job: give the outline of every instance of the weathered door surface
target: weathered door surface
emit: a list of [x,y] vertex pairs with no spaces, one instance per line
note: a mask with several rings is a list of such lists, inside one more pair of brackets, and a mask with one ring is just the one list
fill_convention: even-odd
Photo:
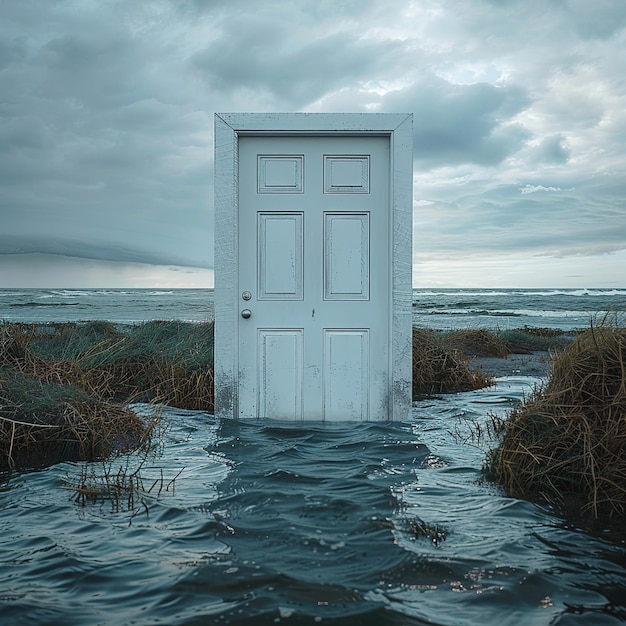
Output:
[[[410,404],[410,376],[404,363],[394,365],[410,356],[410,337],[398,340],[399,319],[406,322],[398,308],[397,274],[393,251],[399,236],[394,225],[394,178],[392,133],[292,130],[270,128],[261,132],[236,131],[236,147],[233,151],[232,208],[226,213],[215,207],[218,226],[225,217],[229,223],[227,250],[220,250],[221,242],[216,238],[216,257],[232,256],[232,271],[216,263],[216,400],[218,414],[243,418],[264,418],[294,420],[392,420],[395,406]],[[411,240],[409,223],[401,245]],[[318,116],[317,123],[343,116]],[[216,171],[216,199],[221,190]],[[217,361],[226,356],[226,369]],[[306,116],[288,115],[291,121]],[[216,156],[218,138],[216,123]]]
[[389,378],[390,259],[389,254],[389,142],[387,138],[349,137],[242,137],[239,146],[239,285],[242,295],[240,309],[250,311],[250,318],[239,316],[239,415],[295,419],[364,419],[386,412]]

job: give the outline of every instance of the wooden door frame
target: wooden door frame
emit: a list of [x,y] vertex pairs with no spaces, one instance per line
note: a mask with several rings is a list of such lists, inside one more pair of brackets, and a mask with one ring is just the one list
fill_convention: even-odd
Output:
[[412,398],[412,114],[378,113],[337,114],[317,113],[216,113],[214,119],[215,285],[215,336],[214,357],[215,415],[221,418],[238,418],[239,357],[238,344],[239,303],[238,278],[238,159],[239,137],[264,135],[319,136],[384,136],[390,139],[390,205],[392,262],[390,270],[391,298],[389,370],[391,374],[389,389],[389,419],[404,420],[409,418]]

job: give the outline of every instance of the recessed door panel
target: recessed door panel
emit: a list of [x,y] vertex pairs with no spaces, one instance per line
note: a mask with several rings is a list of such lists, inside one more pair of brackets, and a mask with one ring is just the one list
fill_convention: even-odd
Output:
[[278,300],[301,300],[303,296],[303,213],[258,213],[257,253],[258,283],[258,299],[263,300],[271,299]]
[[303,329],[285,329],[277,330],[258,329],[258,362],[257,366],[258,378],[257,388],[259,392],[257,417],[266,417],[276,419],[302,419],[303,347]]
[[302,193],[303,189],[303,155],[258,155],[257,162],[257,171],[258,193]]
[[369,330],[346,330],[326,329],[324,333],[324,415],[331,415],[333,419],[356,420],[369,420]]
[[370,189],[370,155],[326,155],[324,158],[324,189],[325,193],[369,193]]
[[334,213],[325,213],[324,218],[324,299],[329,300],[369,300],[370,241],[369,222],[369,213],[356,214]]

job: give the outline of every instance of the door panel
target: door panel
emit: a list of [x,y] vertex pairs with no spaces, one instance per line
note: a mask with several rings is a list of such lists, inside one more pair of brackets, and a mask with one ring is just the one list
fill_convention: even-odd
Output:
[[369,155],[335,155],[337,156],[326,155],[324,158],[324,178],[325,184],[324,189],[325,193],[369,193],[369,175],[370,159]]
[[355,420],[369,420],[369,330],[337,330],[325,329],[324,334],[324,406],[324,416],[332,416],[332,419]]
[[258,235],[257,239],[258,295],[260,300],[272,299],[277,300],[302,300],[303,293],[303,213],[258,213]]
[[334,137],[244,136],[239,138],[239,186],[237,276],[238,380],[238,416],[312,420],[383,419],[387,416],[372,415],[372,407],[385,407],[389,396],[391,331],[389,137]]
[[286,156],[276,155],[258,155],[257,160],[258,193],[302,193],[303,189],[303,155],[290,155]]
[[324,218],[324,300],[369,300],[369,268],[370,264],[369,245],[370,236],[369,229],[369,213],[359,214],[325,213]]
[[258,416],[279,419],[301,419],[302,415],[303,351],[303,331],[299,329],[291,329],[274,330],[258,329],[258,388],[259,392],[258,411]]

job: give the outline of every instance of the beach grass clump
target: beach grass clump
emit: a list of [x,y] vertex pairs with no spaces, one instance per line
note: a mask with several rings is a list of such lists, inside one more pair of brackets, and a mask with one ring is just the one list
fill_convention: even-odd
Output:
[[195,324],[182,322],[153,321],[132,327],[120,341],[87,354],[80,361],[81,367],[87,372],[90,383],[96,388],[105,387],[118,397],[122,396],[129,400],[152,400],[186,409],[207,410],[212,411],[214,407],[213,368],[214,331],[212,323]]
[[82,374],[76,361],[69,358],[42,358],[34,351],[33,347],[42,328],[45,334],[52,336],[56,333],[55,326],[63,326],[62,333],[67,336],[72,335],[64,325],[46,325],[42,327],[36,325],[4,323],[0,328],[0,368],[13,370],[46,383],[66,385],[75,385],[81,388]]
[[44,466],[63,460],[91,460],[130,450],[144,444],[151,429],[135,413],[123,407],[134,401],[150,401],[190,409],[213,410],[213,325],[176,322],[151,322],[136,326],[119,328],[107,322],[36,324],[0,323],[0,470]]
[[66,460],[94,460],[138,448],[148,440],[151,429],[133,412],[123,407],[90,395],[78,386],[47,382],[2,366],[0,370],[0,471],[29,467],[42,467]]
[[453,393],[478,389],[491,385],[494,377],[483,373],[478,369],[471,370],[469,366],[470,357],[459,350],[446,344],[441,335],[432,330],[414,327],[412,336],[413,358],[413,398],[418,399],[432,394]]
[[105,321],[91,321],[78,324],[71,322],[64,323],[24,324],[14,325],[28,345],[30,351],[36,356],[47,361],[57,361],[78,360],[95,350],[101,350],[106,347],[113,345],[123,338],[123,334],[113,323]]
[[573,334],[560,329],[523,327],[524,328],[497,331],[497,335],[500,341],[504,346],[508,354],[530,354],[540,351],[546,351],[557,352],[562,350],[568,346],[573,339]]
[[449,331],[443,334],[442,338],[443,344],[451,350],[455,350],[470,357],[495,357],[504,358],[511,352],[510,347],[502,338],[499,334],[486,329],[468,329],[464,330]]
[[213,348],[214,342],[213,323],[198,324],[172,321],[152,321],[146,323],[121,329],[108,322],[49,324],[3,324],[0,331],[0,362],[43,381],[73,384],[92,394],[112,400],[130,402],[140,400],[156,401],[186,409],[213,410],[214,402],[213,379]]
[[626,329],[615,324],[592,327],[582,332],[560,353],[554,357],[552,369],[545,384],[534,392],[527,402],[512,411],[503,422],[498,446],[488,454],[485,470],[489,478],[502,485],[511,496],[537,501],[544,501],[597,518],[606,516],[622,518],[626,517]]

